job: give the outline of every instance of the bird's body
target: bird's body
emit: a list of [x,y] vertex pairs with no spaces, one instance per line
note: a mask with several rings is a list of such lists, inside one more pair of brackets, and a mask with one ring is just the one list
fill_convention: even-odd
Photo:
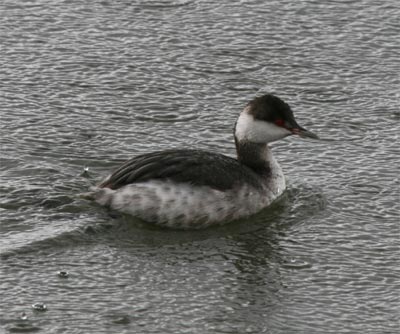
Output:
[[297,132],[309,137],[316,136],[298,126],[294,119],[289,106],[277,97],[267,94],[250,102],[240,115],[235,126],[235,140],[237,152],[237,159],[216,153],[199,150],[171,150],[155,152],[139,155],[124,163],[98,186],[92,189],[91,197],[100,204],[162,226],[186,229],[197,229],[234,220],[251,215],[269,205],[282,194],[286,187],[284,175],[279,165],[274,158],[267,143]]

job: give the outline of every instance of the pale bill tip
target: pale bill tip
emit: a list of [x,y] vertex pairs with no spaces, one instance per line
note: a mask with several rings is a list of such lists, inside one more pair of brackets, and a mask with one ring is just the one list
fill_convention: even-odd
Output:
[[301,128],[294,128],[296,129],[292,129],[292,133],[296,135],[298,135],[303,138],[309,138],[316,139],[320,139],[319,136],[312,132]]

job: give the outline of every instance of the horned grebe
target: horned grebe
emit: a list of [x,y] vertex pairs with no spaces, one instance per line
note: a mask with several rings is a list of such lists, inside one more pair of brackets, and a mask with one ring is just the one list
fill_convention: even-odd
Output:
[[286,187],[284,175],[268,146],[269,143],[293,134],[303,137],[318,138],[316,135],[299,126],[295,120],[290,106],[274,95],[267,94],[251,100],[240,114],[234,128],[234,133],[237,155],[237,159],[220,154],[200,150],[174,149],[138,155],[124,163],[96,187],[92,187],[90,195],[97,203],[159,225],[173,228],[188,229],[197,229],[234,220],[251,215],[269,205],[283,193]]

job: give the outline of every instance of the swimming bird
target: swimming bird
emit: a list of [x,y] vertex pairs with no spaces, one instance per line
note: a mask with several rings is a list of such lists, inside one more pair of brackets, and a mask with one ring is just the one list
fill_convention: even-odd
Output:
[[91,188],[90,197],[100,204],[158,225],[178,229],[197,229],[236,220],[256,213],[269,205],[283,193],[286,187],[285,178],[281,168],[273,156],[268,144],[291,135],[297,135],[301,137],[318,138],[315,134],[303,128],[297,124],[290,106],[275,95],[266,94],[255,98],[248,103],[240,114],[234,126],[234,135],[237,157],[233,158],[217,153],[194,149],[173,149],[137,155],[124,163],[98,185]]

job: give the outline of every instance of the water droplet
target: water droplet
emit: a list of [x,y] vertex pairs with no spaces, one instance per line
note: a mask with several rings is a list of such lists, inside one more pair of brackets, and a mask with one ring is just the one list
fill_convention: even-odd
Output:
[[88,177],[89,175],[89,167],[87,166],[86,165],[83,169],[82,174],[81,172],[81,176]]
[[116,324],[129,324],[131,322],[128,316],[123,316],[119,317],[113,320],[112,322]]
[[311,268],[312,266],[309,262],[299,259],[289,258],[291,259],[287,259],[283,264],[283,267],[290,269],[300,269]]
[[42,312],[47,310],[47,306],[43,303],[36,303],[32,305],[32,308],[37,311],[41,311]]
[[63,278],[67,278],[69,277],[69,273],[66,271],[60,271],[56,274],[60,277]]

